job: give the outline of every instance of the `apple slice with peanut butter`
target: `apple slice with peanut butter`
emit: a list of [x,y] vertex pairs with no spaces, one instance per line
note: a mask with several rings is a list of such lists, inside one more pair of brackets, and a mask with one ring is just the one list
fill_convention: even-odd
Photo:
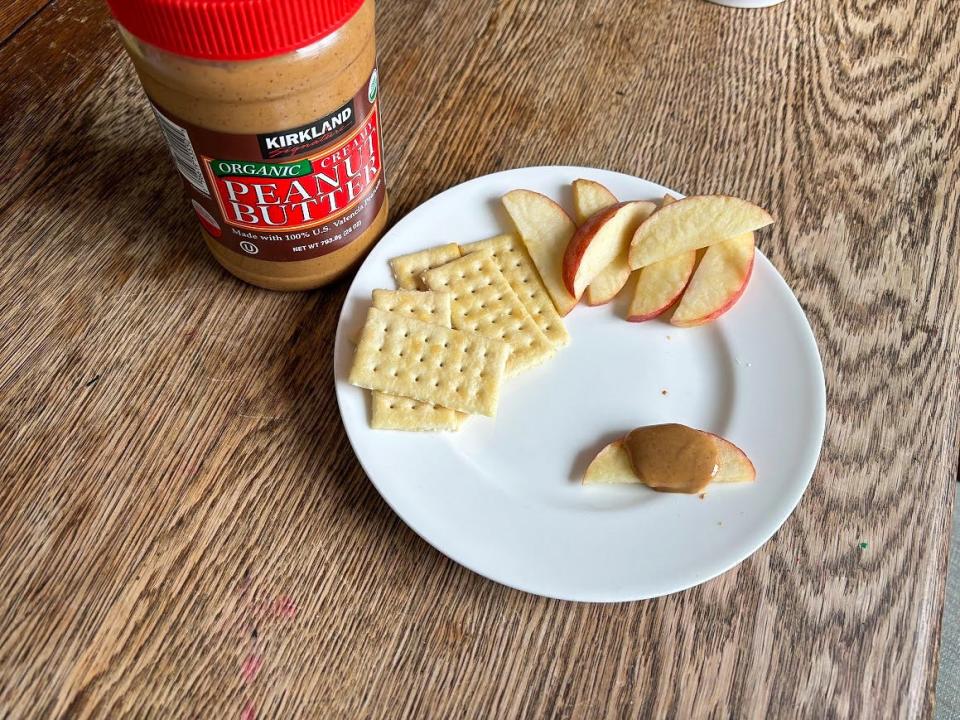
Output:
[[712,483],[751,482],[756,476],[754,466],[744,452],[722,437],[676,423],[639,427],[602,449],[588,467],[583,480],[583,484],[643,484],[656,491],[673,493],[700,494]]

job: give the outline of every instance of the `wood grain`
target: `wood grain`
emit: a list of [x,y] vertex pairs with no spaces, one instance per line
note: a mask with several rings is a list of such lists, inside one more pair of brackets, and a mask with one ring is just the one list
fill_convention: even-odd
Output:
[[0,8],[0,47],[5,42],[19,29],[45,7],[50,4],[51,0],[6,0]]
[[481,579],[430,549],[392,514],[363,475],[341,430],[330,380],[333,332],[346,283],[311,293],[280,295],[248,288],[216,268],[197,239],[156,127],[99,0],[75,0],[46,7],[0,48],[3,186],[0,207],[0,717],[474,718],[931,717],[954,478],[957,472],[960,315],[958,310],[960,5],[948,1],[795,0],[765,11],[735,12],[701,2],[589,0],[380,0],[379,24],[388,160],[395,219],[449,185],[498,169],[534,164],[585,164],[638,174],[686,192],[728,191],[771,207],[779,221],[760,243],[800,297],[820,342],[829,388],[829,419],[823,459],[804,500],[774,540],[738,568],[699,588],[657,601],[609,606],[574,605],[527,596]]

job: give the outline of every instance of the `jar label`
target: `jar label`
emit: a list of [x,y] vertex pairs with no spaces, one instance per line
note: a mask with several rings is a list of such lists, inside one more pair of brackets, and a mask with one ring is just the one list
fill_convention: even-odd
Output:
[[317,257],[341,248],[363,233],[373,222],[383,206],[385,191],[377,95],[377,70],[352,99],[334,111],[307,124],[254,135],[238,135],[207,130],[176,117],[153,102],[155,113],[202,228],[214,239],[232,251],[269,261],[299,261]]

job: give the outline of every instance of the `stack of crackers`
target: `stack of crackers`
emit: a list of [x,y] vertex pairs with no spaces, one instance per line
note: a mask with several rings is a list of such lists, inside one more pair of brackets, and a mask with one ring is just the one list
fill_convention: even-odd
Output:
[[392,259],[390,263],[399,290],[375,290],[348,381],[373,392],[371,426],[376,429],[419,431],[449,431],[459,429],[470,414],[496,415],[503,378],[539,364],[569,342],[569,335],[524,245],[515,237],[506,235],[465,245],[449,244]]

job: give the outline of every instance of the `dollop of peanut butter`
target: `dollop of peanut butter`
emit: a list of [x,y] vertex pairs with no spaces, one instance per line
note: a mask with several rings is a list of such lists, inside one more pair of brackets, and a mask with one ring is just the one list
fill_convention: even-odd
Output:
[[711,435],[680,424],[663,424],[638,428],[627,434],[623,441],[635,473],[644,484],[657,491],[666,492],[696,494],[703,492],[719,471],[719,447]]

